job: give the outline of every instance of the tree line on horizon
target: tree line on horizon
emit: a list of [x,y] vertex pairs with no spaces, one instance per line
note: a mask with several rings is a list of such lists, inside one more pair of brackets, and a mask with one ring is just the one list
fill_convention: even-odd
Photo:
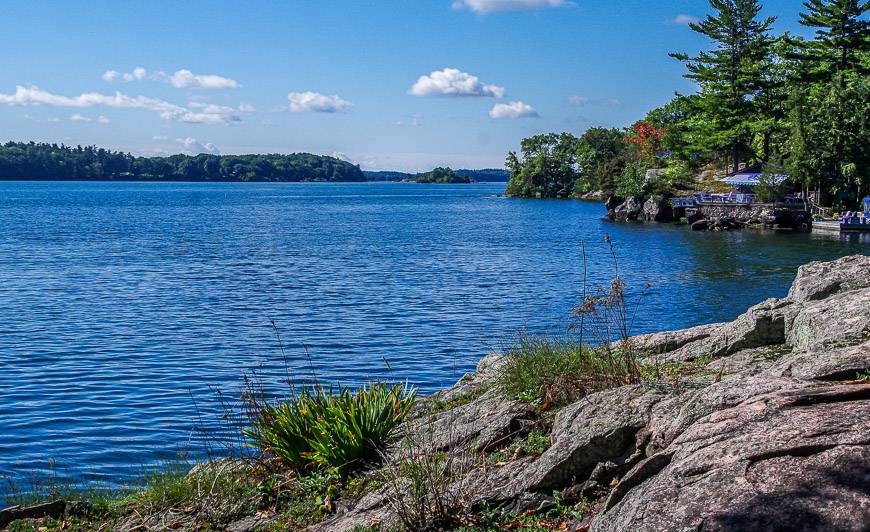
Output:
[[[870,41],[869,1],[856,0],[805,0],[799,23],[815,30],[813,38],[771,33],[775,17],[761,17],[762,6],[758,0],[709,0],[713,12],[703,20],[690,24],[691,29],[711,39],[711,48],[693,57],[680,52],[669,54],[686,65],[685,77],[697,83],[698,93],[688,95],[677,94],[670,102],[652,111],[628,129],[591,128],[578,137],[569,133],[538,135],[522,140],[520,156],[511,151],[505,165],[512,174],[507,189],[509,195],[531,197],[577,196],[595,190],[622,196],[667,192],[692,187],[694,178],[703,168],[732,172],[751,167],[790,174],[791,181],[806,191],[817,190],[846,205],[855,203],[870,187]],[[662,169],[659,180],[651,185],[644,180],[647,169]]]
[[0,146],[0,180],[121,180],[144,181],[274,181],[289,182],[312,181],[335,181],[354,182],[367,180],[358,165],[332,157],[306,153],[247,155],[216,155],[210,154],[188,155],[178,154],[165,157],[139,157],[92,146],[67,146],[60,144],[8,142]]

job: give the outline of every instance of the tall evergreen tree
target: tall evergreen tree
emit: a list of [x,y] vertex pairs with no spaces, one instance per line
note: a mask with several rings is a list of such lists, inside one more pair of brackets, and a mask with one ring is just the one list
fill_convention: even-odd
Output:
[[[815,81],[836,79],[842,74],[856,73],[865,75],[869,72],[865,54],[870,50],[870,21],[860,18],[870,10],[870,1],[852,0],[808,0],[803,3],[808,12],[800,13],[800,24],[816,29],[815,40],[803,42],[804,53],[800,59],[814,66],[810,74]],[[844,79],[840,78],[839,83],[845,83]]]
[[714,12],[704,20],[690,25],[693,30],[710,38],[716,45],[711,52],[703,52],[691,59],[687,54],[674,53],[670,56],[686,63],[688,71],[686,77],[697,82],[701,88],[698,108],[710,119],[704,135],[710,151],[729,151],[733,169],[737,170],[742,157],[750,149],[753,135],[753,121],[758,117],[754,98],[764,87],[764,71],[770,60],[772,41],[769,32],[776,17],[759,18],[761,7],[758,0],[710,0]]
[[856,120],[866,114],[866,83],[861,81],[870,71],[870,22],[861,18],[870,10],[870,2],[858,0],[808,0],[804,2],[806,12],[800,14],[801,25],[817,29],[813,40],[795,41],[798,53],[792,55],[799,65],[795,72],[795,86],[793,90],[792,135],[793,173],[801,177],[807,186],[835,192],[844,192],[851,188],[860,196],[862,184],[867,181],[870,170],[867,166],[866,146],[870,141],[864,120]]

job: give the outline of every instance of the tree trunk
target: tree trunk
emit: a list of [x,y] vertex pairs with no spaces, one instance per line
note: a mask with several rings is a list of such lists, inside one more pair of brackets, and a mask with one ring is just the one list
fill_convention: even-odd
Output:
[[736,142],[732,147],[732,155],[731,153],[732,158],[733,172],[736,173],[739,171],[739,150]]
[[763,162],[768,164],[770,157],[771,133],[769,130],[764,132],[763,149]]

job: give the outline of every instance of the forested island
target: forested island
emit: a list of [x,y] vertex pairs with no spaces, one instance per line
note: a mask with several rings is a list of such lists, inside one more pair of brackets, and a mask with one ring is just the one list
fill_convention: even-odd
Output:
[[440,167],[436,167],[432,171],[421,174],[414,177],[414,182],[425,184],[464,184],[471,183],[471,179],[466,176],[460,176],[450,168]]
[[509,172],[503,169],[480,169],[476,170],[468,169],[463,169],[453,170],[449,168],[441,168],[439,167],[430,172],[422,173],[412,173],[393,171],[365,171],[363,172],[367,179],[371,181],[401,181],[432,182],[428,176],[434,172],[441,170],[441,174],[445,170],[452,172],[456,177],[452,177],[453,181],[438,181],[442,182],[466,183],[477,182],[507,182],[510,176]]
[[223,155],[201,154],[193,156],[180,154],[164,157],[136,157],[128,153],[118,152],[92,146],[67,146],[60,144],[8,142],[0,147],[0,180],[86,180],[161,181],[251,181],[298,182],[309,181],[358,182],[367,180],[358,166],[333,157],[305,153],[249,155]]
[[[711,1],[713,13],[689,27],[709,39],[712,47],[694,57],[679,52],[670,55],[686,65],[685,77],[699,84],[698,93],[676,97],[627,129],[592,128],[579,137],[568,133],[539,135],[522,140],[521,154],[509,153],[506,164],[511,173],[507,194],[522,197],[581,197],[585,195],[628,197],[645,197],[701,188],[716,180],[712,178],[745,169],[788,175],[792,183],[806,192],[815,190],[817,201],[842,209],[854,207],[870,188],[870,64],[870,22],[866,18],[870,3],[857,1],[807,0],[799,23],[816,31],[812,39],[771,33],[775,17],[762,18],[759,0]],[[647,170],[655,169],[655,179],[648,179]]]

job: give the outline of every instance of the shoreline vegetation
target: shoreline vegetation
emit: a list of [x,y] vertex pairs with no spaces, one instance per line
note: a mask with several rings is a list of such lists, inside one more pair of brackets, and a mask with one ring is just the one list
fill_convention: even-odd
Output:
[[[798,523],[811,513],[817,529],[858,529],[866,523],[868,498],[860,489],[870,450],[866,420],[870,412],[870,326],[864,317],[870,301],[870,257],[861,255],[801,266],[786,298],[765,300],[731,322],[632,337],[632,317],[643,308],[643,292],[624,285],[614,253],[614,278],[607,286],[585,287],[564,337],[520,337],[503,351],[480,361],[475,372],[430,397],[419,397],[403,383],[375,382],[356,390],[318,386],[291,390],[287,400],[268,400],[250,379],[242,396],[246,444],[230,450],[235,458],[218,458],[187,469],[173,466],[143,478],[143,488],[121,492],[79,491],[48,485],[16,499],[21,505],[0,511],[0,528],[18,532],[71,530],[390,531],[447,530],[475,531],[509,529],[611,531],[645,529],[668,530],[696,527],[699,520],[719,529],[770,529]],[[698,479],[687,484],[683,478],[690,469]]]
[[397,181],[458,184],[507,181],[508,173],[501,169],[461,170],[439,167],[425,173],[379,172],[362,171],[358,165],[334,157],[303,153],[285,154],[219,155],[207,154],[189,155],[179,154],[163,157],[136,157],[128,153],[116,152],[93,146],[71,146],[43,143],[10,142],[0,145],[0,180],[59,181],[226,182],[342,182]]
[[[694,57],[681,53],[669,54],[686,65],[685,77],[699,85],[698,93],[687,95],[677,93],[672,101],[652,111],[628,129],[591,128],[578,137],[570,133],[541,134],[522,140],[520,153],[510,152],[505,165],[511,174],[506,193],[513,197],[550,198],[634,199],[641,205],[650,197],[665,198],[695,191],[723,192],[720,178],[741,171],[788,176],[792,188],[817,204],[841,212],[857,208],[870,186],[870,22],[866,18],[870,4],[857,1],[808,0],[799,16],[800,24],[816,32],[810,40],[787,33],[776,36],[771,29],[776,17],[763,17],[759,0],[736,0],[732,2],[711,1],[712,13],[689,27],[709,40],[711,47]],[[785,191],[770,185],[764,192],[774,200]]]

